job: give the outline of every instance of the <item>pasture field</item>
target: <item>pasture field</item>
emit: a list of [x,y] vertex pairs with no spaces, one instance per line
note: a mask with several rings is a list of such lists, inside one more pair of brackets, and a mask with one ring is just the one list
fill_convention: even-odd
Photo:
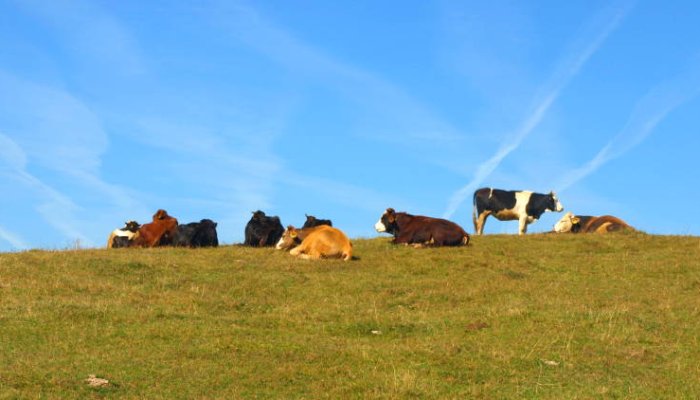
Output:
[[[0,399],[30,398],[146,398],[151,399],[294,398],[552,399],[628,398],[633,399],[694,399],[700,397],[700,237],[662,236],[629,233],[605,235],[564,235],[534,234],[523,237],[499,235],[473,237],[469,248],[419,249],[391,246],[388,238],[354,240],[356,261],[303,261],[276,250],[225,246],[214,249],[105,249],[66,251],[34,251],[0,254]],[[83,381],[92,373],[111,382],[108,386],[92,388]]]

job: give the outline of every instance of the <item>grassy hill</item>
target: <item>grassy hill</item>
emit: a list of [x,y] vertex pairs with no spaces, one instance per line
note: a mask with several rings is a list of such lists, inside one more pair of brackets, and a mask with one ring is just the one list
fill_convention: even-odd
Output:
[[[0,254],[0,399],[13,398],[430,398],[567,398],[697,398],[700,394],[700,238],[643,235],[635,233],[604,236],[547,235],[474,237],[469,248],[416,249],[389,245],[388,239],[354,240],[357,261],[303,261],[274,250],[226,246],[216,249],[132,249],[24,252]],[[84,381],[91,373],[111,381],[109,387],[91,388]]]

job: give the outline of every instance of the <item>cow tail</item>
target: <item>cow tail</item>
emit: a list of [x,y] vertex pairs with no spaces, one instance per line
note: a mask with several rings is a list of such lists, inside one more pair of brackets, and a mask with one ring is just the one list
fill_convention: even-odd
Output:
[[[474,192],[473,199],[473,223],[475,231],[475,232],[479,232],[477,230],[477,196],[478,190]],[[468,243],[468,239],[467,237],[467,241]]]

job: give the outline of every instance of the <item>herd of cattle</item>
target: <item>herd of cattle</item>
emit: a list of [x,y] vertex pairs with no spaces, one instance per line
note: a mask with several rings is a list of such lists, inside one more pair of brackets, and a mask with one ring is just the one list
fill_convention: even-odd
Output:
[[[285,230],[278,216],[267,216],[263,211],[255,211],[246,226],[244,245],[257,247],[274,246],[278,249],[288,251],[291,255],[306,259],[339,258],[347,261],[353,258],[351,242],[343,232],[333,226],[330,220],[316,218],[307,214],[303,228],[296,228],[290,225]],[[124,228],[114,230],[109,236],[108,248],[168,246],[197,247],[218,246],[217,223],[207,219],[186,224],[178,224],[178,220],[161,209],[154,214],[151,222],[141,225],[134,221],[127,221]],[[509,191],[491,188],[483,188],[476,191],[473,198],[474,207],[473,218],[475,233],[481,236],[487,218],[491,215],[500,221],[519,220],[519,234],[525,234],[528,225],[538,220],[545,211],[560,212],[564,209],[555,193],[543,194],[526,191]],[[375,225],[376,231],[393,235],[393,243],[419,246],[454,246],[469,245],[470,235],[457,224],[445,219],[413,215],[388,208]],[[634,229],[618,218],[609,215],[599,217],[578,215],[568,212],[554,225],[553,233],[602,233]]]

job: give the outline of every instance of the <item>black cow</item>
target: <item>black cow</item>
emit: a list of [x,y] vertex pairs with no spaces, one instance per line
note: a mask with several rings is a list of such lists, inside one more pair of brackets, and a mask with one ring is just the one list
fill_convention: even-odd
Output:
[[482,235],[486,219],[491,214],[500,221],[519,220],[519,235],[525,234],[527,230],[527,225],[538,220],[545,211],[562,212],[563,208],[554,191],[547,194],[534,193],[530,191],[508,191],[490,188],[482,188],[475,191],[473,199],[474,204],[473,219],[476,234]]
[[267,246],[275,246],[284,232],[284,228],[281,223],[279,217],[275,216],[269,217],[263,212],[259,210],[254,212],[252,217],[245,227],[245,239],[244,244],[246,245],[258,247]]
[[209,219],[203,219],[199,222],[195,222],[181,225],[178,225],[176,234],[173,240],[173,245],[185,247],[218,247],[218,237],[216,229],[217,223]]
[[305,214],[306,218],[306,222],[303,225],[302,229],[304,228],[308,228],[317,226],[322,225],[327,225],[332,227],[332,221],[327,219],[317,219],[316,217],[309,215]]
[[386,232],[394,235],[393,243],[398,244],[413,244],[419,246],[427,245],[432,246],[453,246],[468,245],[469,241],[469,235],[457,224],[448,220],[423,216],[417,216],[402,212],[397,213],[393,208],[388,208],[383,214],[375,225],[375,229],[379,232]]

